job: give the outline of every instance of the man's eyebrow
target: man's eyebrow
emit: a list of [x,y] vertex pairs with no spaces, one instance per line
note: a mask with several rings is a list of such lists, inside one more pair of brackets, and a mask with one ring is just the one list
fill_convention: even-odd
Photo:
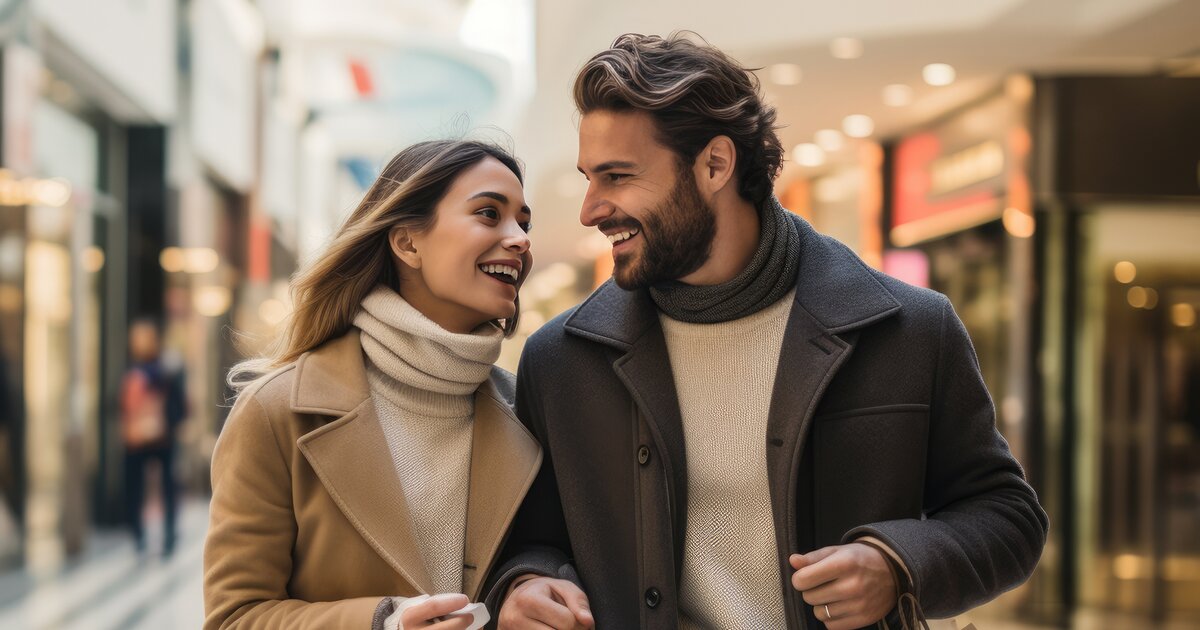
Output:
[[[492,199],[506,205],[509,203],[509,198],[502,193],[490,191],[482,191],[468,198],[468,201],[483,198],[487,198]],[[531,209],[527,206],[522,206],[520,209],[521,212],[532,215]]]
[[[604,162],[592,169],[593,173],[599,174],[610,170],[619,169],[629,169],[636,168],[636,163],[625,161],[610,161],[608,162]],[[586,176],[587,174],[582,167],[577,167],[577,169]]]

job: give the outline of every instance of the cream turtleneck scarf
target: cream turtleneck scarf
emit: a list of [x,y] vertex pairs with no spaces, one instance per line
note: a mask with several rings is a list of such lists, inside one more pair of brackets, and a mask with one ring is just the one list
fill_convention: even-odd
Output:
[[462,569],[474,409],[474,393],[486,378],[499,354],[504,332],[489,323],[470,334],[451,333],[427,318],[389,287],[378,286],[364,300],[352,324],[361,330],[361,343],[366,356],[368,382],[406,500],[412,529],[437,593],[462,591]]

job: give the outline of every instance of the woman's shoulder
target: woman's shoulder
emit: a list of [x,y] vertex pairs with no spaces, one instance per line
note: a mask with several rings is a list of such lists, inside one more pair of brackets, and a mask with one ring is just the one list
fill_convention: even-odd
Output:
[[298,361],[292,361],[258,377],[239,393],[235,405],[235,409],[245,402],[253,401],[261,406],[274,406],[287,403],[296,380],[296,369]]

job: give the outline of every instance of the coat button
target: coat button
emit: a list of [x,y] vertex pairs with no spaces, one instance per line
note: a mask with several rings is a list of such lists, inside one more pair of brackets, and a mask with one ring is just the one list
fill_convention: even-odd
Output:
[[652,609],[657,607],[661,601],[661,592],[656,588],[650,588],[645,593],[645,601],[647,606]]
[[650,451],[648,447],[644,445],[641,445],[638,450],[637,456],[639,464],[645,466],[649,462],[650,456]]

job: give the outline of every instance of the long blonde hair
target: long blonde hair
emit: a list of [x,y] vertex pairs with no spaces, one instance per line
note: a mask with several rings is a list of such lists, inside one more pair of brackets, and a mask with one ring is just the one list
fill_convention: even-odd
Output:
[[[385,284],[398,291],[400,281],[388,241],[389,232],[396,227],[406,227],[419,231],[431,229],[435,218],[435,207],[461,172],[488,157],[501,161],[523,183],[521,164],[507,151],[488,143],[466,140],[439,140],[419,143],[402,150],[387,165],[356,208],[340,227],[325,250],[294,275],[291,282],[293,311],[283,323],[277,335],[260,356],[242,361],[230,369],[226,381],[235,392],[242,390],[259,377],[298,358],[304,353],[346,332],[366,295],[378,284]],[[520,309],[518,302],[517,315],[502,322],[506,336],[515,332]]]

